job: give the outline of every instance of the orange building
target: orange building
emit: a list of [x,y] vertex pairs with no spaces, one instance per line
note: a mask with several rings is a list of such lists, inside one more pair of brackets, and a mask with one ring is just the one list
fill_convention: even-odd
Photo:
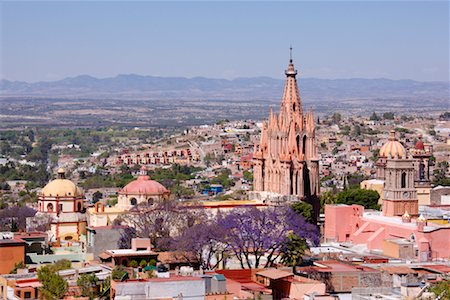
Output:
[[26,243],[20,239],[16,239],[4,239],[0,240],[0,274],[8,274],[14,269],[16,265],[20,263],[25,264],[25,249]]

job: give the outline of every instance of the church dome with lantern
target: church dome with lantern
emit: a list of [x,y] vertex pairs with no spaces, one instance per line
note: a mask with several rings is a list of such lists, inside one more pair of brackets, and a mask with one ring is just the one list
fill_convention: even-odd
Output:
[[395,130],[391,130],[389,140],[380,148],[379,153],[379,157],[386,157],[401,158],[406,156],[406,151],[404,147],[396,138],[395,134]]
[[149,176],[145,175],[140,175],[137,179],[127,184],[123,189],[118,192],[121,194],[134,194],[138,195],[142,194],[147,195],[161,195],[169,192],[162,184],[154,180],[151,180]]
[[82,189],[75,185],[72,181],[65,178],[65,173],[64,169],[60,168],[57,172],[58,173],[58,177],[47,184],[41,191],[39,195],[43,197],[82,197],[83,193]]
[[87,224],[84,212],[84,194],[83,190],[70,180],[65,178],[65,170],[61,168],[57,172],[57,178],[49,182],[38,194],[38,210],[37,217],[47,216],[50,217],[50,228],[53,237],[52,241],[59,244],[63,241],[79,241],[81,235],[85,234]]
[[165,188],[162,184],[154,180],[151,180],[147,174],[147,170],[143,166],[139,173],[138,178],[134,180],[129,183],[122,189],[118,193],[118,207],[122,209],[128,210],[138,205],[138,204],[145,203],[149,205],[154,205],[155,201],[167,199],[170,195],[170,191]]

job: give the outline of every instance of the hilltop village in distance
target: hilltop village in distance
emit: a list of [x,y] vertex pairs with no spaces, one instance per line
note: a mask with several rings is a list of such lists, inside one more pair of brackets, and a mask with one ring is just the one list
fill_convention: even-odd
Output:
[[[304,105],[298,85],[298,73],[291,57],[285,72],[285,80],[276,97],[277,107],[269,110],[270,103],[234,102],[220,105],[197,103],[208,114],[187,125],[196,108],[184,104],[183,113],[174,117],[169,107],[141,119],[114,104],[121,121],[89,107],[75,117],[67,110],[55,120],[46,115],[47,100],[39,99],[41,113],[18,120],[13,117],[21,109],[32,109],[25,99],[12,103],[2,117],[5,121],[0,132],[0,296],[8,299],[234,299],[448,299],[450,267],[450,112],[428,108],[426,112],[379,107],[345,109],[345,103],[333,103],[319,113]],[[79,105],[72,98],[66,105]],[[137,114],[143,107],[133,106]]]

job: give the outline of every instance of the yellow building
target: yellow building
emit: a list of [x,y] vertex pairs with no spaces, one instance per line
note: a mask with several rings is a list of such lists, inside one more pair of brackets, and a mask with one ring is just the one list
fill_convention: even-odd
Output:
[[382,198],[384,187],[384,180],[374,179],[368,179],[370,180],[365,180],[360,183],[360,187],[361,189],[372,190],[376,191],[380,196],[379,201],[378,199],[378,204],[382,204]]
[[57,179],[51,181],[38,193],[38,212],[35,217],[36,220],[41,219],[46,219],[50,221],[51,241],[56,242],[59,244],[63,241],[80,241],[81,235],[86,235],[86,219],[84,205],[84,193],[82,189],[77,186],[71,181],[65,178],[65,172],[61,167],[58,171]]

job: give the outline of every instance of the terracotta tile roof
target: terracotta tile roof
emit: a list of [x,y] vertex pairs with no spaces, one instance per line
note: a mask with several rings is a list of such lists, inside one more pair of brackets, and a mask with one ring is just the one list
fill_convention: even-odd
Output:
[[264,277],[275,280],[278,279],[292,276],[294,275],[293,273],[277,269],[268,269],[256,273],[256,275]]
[[379,268],[382,270],[390,274],[417,274],[417,271],[414,270],[406,266],[387,266]]

